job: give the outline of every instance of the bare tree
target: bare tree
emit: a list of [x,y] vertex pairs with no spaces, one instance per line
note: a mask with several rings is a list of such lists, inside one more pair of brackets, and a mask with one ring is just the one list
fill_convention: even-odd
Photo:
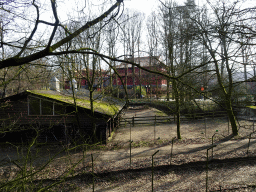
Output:
[[[201,20],[194,19],[201,37],[202,41],[210,56],[213,63],[216,76],[220,90],[221,95],[223,98],[223,103],[222,103],[227,111],[228,116],[231,123],[233,135],[238,135],[238,127],[234,113],[232,105],[232,98],[234,86],[233,79],[233,73],[241,61],[242,56],[239,59],[239,55],[242,51],[242,47],[243,43],[240,41],[241,33],[243,33],[243,29],[247,28],[247,38],[253,38],[255,34],[254,27],[250,25],[250,21],[254,19],[250,14],[253,8],[241,8],[239,5],[240,1],[236,1],[231,3],[221,0],[213,4],[209,0],[208,3],[212,11],[212,15],[208,17],[210,21],[204,22]],[[227,74],[227,79],[226,82],[223,78],[223,70],[225,70]],[[242,20],[246,21],[247,25],[241,25],[240,22]],[[209,9],[207,12],[210,13]]]
[[[116,57],[117,55],[117,45],[119,29],[117,23],[114,21],[112,21],[111,24],[106,27],[105,36],[106,40],[107,48],[106,52],[108,52],[108,55],[112,57]],[[110,93],[114,92],[113,91],[113,76],[115,79],[116,85],[115,89],[115,93],[117,93],[117,97],[119,97],[119,88],[117,83],[118,79],[117,75],[113,75],[113,71],[109,66],[109,79]],[[110,65],[116,67],[116,62],[109,60]]]
[[162,6],[160,8],[163,20],[163,46],[165,50],[166,60],[166,69],[169,76],[175,77],[180,76],[179,81],[173,77],[171,81],[168,77],[167,82],[167,100],[169,101],[170,95],[169,97],[170,81],[172,84],[172,98],[175,99],[175,104],[176,108],[175,113],[177,117],[177,138],[181,139],[180,124],[180,110],[181,102],[183,102],[186,92],[187,86],[184,86],[184,83],[191,86],[191,78],[187,72],[192,69],[192,45],[193,47],[192,39],[192,35],[190,32],[191,28],[189,19],[190,9],[189,9],[191,3],[194,8],[194,2],[187,2],[185,6],[177,6],[175,2],[166,1],[164,4],[162,1]]
[[[123,1],[122,0],[118,0],[107,10],[103,13],[96,17],[86,22],[78,29],[72,32],[67,29],[64,24],[60,22],[57,10],[57,4],[55,0],[51,1],[50,2],[51,9],[54,20],[50,22],[40,19],[41,9],[35,0],[29,3],[30,11],[33,7],[35,13],[34,22],[33,26],[28,28],[27,32],[18,40],[13,41],[13,40],[8,41],[1,38],[1,47],[3,51],[3,47],[13,48],[17,49],[7,58],[2,58],[0,62],[0,69],[11,66],[19,66],[36,60],[45,57],[53,55],[65,54],[59,51],[59,48],[71,41],[80,34],[86,30],[90,28],[101,21],[104,21],[104,25],[107,25],[111,19],[116,17],[119,13],[120,5]],[[44,25],[48,26],[47,30],[51,30],[50,34],[45,41],[40,41],[40,37],[37,36],[38,29],[40,25]],[[55,35],[58,29],[64,30],[68,35],[62,38],[59,38]],[[31,25],[33,24],[27,19],[29,18],[25,18],[27,22]],[[12,29],[16,32],[15,24]],[[7,4],[3,4],[3,8],[9,5]],[[18,29],[17,33],[21,32],[19,31],[24,29]],[[38,42],[40,44],[35,44],[34,42]],[[27,15],[23,15],[26,16],[30,17]],[[71,52],[70,51],[65,52]]]
[[[147,30],[148,38],[147,36],[148,44],[148,50],[150,58],[148,59],[150,59],[149,64],[152,71],[155,63],[154,58],[155,56],[159,56],[160,52],[159,44],[159,40],[160,40],[158,27],[159,23],[156,21],[158,20],[157,17],[158,17],[156,13],[154,12],[152,12],[148,19],[147,24]],[[151,74],[148,80],[149,82],[148,81],[150,88],[150,97],[151,99],[153,85],[152,85],[154,80],[155,82],[156,86],[155,90],[157,95],[158,89],[158,76],[153,76],[155,75]]]
[[[125,12],[123,18],[123,23],[121,24],[122,28],[122,38],[124,49],[124,59],[133,62],[138,48],[139,48],[139,42],[141,37],[142,29],[142,22],[144,18],[143,14],[142,13],[130,10],[126,10],[126,14]],[[126,65],[126,72],[124,73],[128,74],[128,67],[131,66],[132,68],[132,84],[133,94],[135,97],[135,70],[134,65]],[[126,88],[127,86],[127,78],[131,78],[126,75],[125,80]]]

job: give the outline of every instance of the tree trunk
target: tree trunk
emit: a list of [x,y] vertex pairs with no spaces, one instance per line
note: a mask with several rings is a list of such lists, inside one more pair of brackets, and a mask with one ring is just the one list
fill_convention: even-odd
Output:
[[226,108],[230,123],[231,123],[232,130],[232,134],[235,136],[239,135],[238,134],[238,128],[236,118],[234,114],[232,106],[230,100],[226,102]]
[[90,104],[91,112],[92,126],[93,137],[92,139],[96,142],[97,142],[96,139],[97,139],[96,136],[96,125],[94,116],[94,112],[93,97],[93,92],[92,88],[94,87],[90,87],[90,91],[89,89],[90,93]]
[[[170,92],[169,94],[170,90],[170,82],[168,78],[167,79],[167,91],[166,89],[167,93],[167,101],[171,100],[170,99]],[[168,74],[169,74],[169,73],[168,72]]]
[[177,86],[177,83],[175,79],[173,82],[173,89],[175,97],[176,110],[177,120],[177,139],[181,139],[180,123],[180,105],[179,94]]

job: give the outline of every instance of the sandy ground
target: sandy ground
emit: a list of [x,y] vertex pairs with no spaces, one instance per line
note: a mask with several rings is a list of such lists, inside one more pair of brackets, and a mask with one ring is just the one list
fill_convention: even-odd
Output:
[[[56,181],[55,178],[63,178],[63,175],[77,162],[81,161],[75,168],[71,176],[62,184],[53,190],[60,191],[92,191],[92,173],[91,153],[94,157],[95,191],[151,191],[152,187],[151,178],[152,154],[159,150],[155,156],[154,187],[154,191],[205,191],[206,185],[206,151],[211,145],[211,141],[212,135],[216,133],[213,143],[217,145],[214,149],[213,154],[214,161],[209,162],[208,178],[209,176],[208,185],[210,191],[219,191],[220,189],[228,191],[255,191],[256,166],[256,140],[254,134],[250,141],[249,150],[247,154],[249,140],[248,135],[253,131],[253,122],[243,120],[239,121],[240,125],[240,137],[233,139],[228,138],[228,131],[231,132],[228,128],[228,123],[226,118],[217,118],[198,121],[182,122],[181,127],[182,140],[174,140],[173,149],[171,143],[171,139],[176,136],[176,125],[173,123],[154,126],[135,126],[131,128],[131,137],[133,141],[131,152],[131,165],[130,162],[130,150],[129,146],[130,134],[130,126],[122,127],[118,129],[112,140],[107,145],[104,150],[91,150],[84,153],[80,150],[69,153],[62,154],[57,158],[44,170],[39,173],[38,179],[47,179],[43,184],[48,185]],[[15,177],[15,172],[19,171],[18,166],[10,165],[0,167],[0,177],[8,181]],[[125,113],[125,117],[139,116],[142,115],[153,116],[159,112],[155,109],[147,109],[145,110],[130,110]],[[1,160],[16,159],[15,151],[6,149],[1,151]],[[52,154],[48,151],[45,156],[45,160]],[[209,149],[209,160],[213,152]]]
[[[232,133],[231,127],[226,117],[221,118],[210,118],[198,120],[194,120],[183,122],[181,122],[181,135],[183,139],[196,139],[203,138],[201,139],[210,138],[215,134],[214,139],[218,138],[219,139],[226,137]],[[112,142],[128,142],[130,139],[130,127],[131,129],[131,138],[134,142],[146,140],[147,141],[157,139],[166,140],[170,140],[177,135],[176,127],[177,127],[175,123],[169,123],[171,124],[153,125],[149,125],[145,126],[141,125],[132,127],[128,123],[126,126],[120,127],[117,131],[115,136]],[[134,116],[138,117],[143,116],[153,116],[158,113],[158,109],[150,108],[152,109],[138,110],[130,110],[126,112],[123,118],[130,118]],[[240,137],[247,137],[254,130],[253,126],[254,126],[252,121],[239,120],[239,126],[240,124],[239,133]]]

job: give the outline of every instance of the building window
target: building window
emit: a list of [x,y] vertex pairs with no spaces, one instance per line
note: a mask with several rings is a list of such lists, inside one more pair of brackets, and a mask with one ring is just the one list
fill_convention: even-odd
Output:
[[66,110],[64,106],[59,104],[54,103],[54,111],[53,109],[54,115],[61,115],[65,114]]
[[41,111],[42,111],[41,115],[53,115],[53,102],[51,102],[44,100],[41,99]]
[[29,97],[28,102],[28,115],[40,115],[40,99]]
[[53,102],[46,100],[38,98],[32,97],[28,97],[28,115],[61,115],[65,114],[66,110],[66,109],[63,105],[59,104],[57,104]]

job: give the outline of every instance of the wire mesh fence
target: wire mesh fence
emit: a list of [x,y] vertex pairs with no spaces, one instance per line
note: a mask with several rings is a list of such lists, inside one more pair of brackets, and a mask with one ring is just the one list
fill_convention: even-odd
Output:
[[[228,121],[227,117],[208,117],[203,119],[191,119],[186,121],[182,121],[181,128],[184,140],[179,140],[175,139],[176,133],[176,126],[175,121],[166,123],[155,123],[142,126],[135,123],[129,122],[116,133],[116,137],[109,144],[109,146],[93,146],[89,145],[71,146],[51,146],[39,148],[34,146],[15,149],[12,153],[6,149],[5,154],[6,158],[1,159],[0,174],[2,182],[0,188],[4,191],[8,191],[19,189],[19,184],[23,187],[30,186],[31,191],[37,191],[50,189],[57,191],[251,191],[255,190],[256,156],[255,158],[256,144],[254,128],[254,121],[242,118],[238,120],[240,128],[240,137],[233,140],[228,136],[231,134],[231,127]],[[123,145],[118,147],[118,141],[122,141]],[[18,150],[19,156],[14,155]],[[60,148],[64,149],[59,153]],[[156,119],[151,118],[153,122]]]

